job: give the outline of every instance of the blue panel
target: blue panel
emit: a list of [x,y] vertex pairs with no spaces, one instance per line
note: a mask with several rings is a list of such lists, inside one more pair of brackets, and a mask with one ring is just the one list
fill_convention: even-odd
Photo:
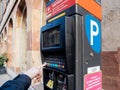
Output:
[[85,17],[85,27],[86,35],[90,45],[92,48],[96,53],[100,53],[101,51],[101,23],[98,19],[93,16],[89,14],[88,13]]

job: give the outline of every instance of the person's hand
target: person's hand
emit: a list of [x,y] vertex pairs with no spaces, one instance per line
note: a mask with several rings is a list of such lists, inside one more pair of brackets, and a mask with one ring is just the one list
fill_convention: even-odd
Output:
[[32,79],[36,78],[34,79],[39,80],[41,79],[42,72],[41,74],[41,67],[42,69],[45,65],[46,67],[46,63],[44,64],[39,67],[33,67],[24,73],[24,74],[28,76]]

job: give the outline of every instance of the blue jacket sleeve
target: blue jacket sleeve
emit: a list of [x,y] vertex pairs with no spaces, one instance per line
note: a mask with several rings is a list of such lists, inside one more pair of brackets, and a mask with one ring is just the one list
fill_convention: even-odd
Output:
[[31,80],[27,75],[23,74],[19,74],[15,79],[7,81],[7,82],[0,87],[0,90],[28,90],[29,87],[31,83]]

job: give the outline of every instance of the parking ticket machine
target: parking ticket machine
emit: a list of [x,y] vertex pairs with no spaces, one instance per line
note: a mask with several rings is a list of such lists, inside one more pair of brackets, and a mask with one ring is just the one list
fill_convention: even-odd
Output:
[[[40,35],[41,33],[41,44],[40,42],[41,49],[42,61],[47,63],[46,67],[43,70],[43,72],[44,90],[102,90],[102,85],[101,58],[101,26],[100,22],[101,20],[100,11],[95,11],[100,13],[96,14],[95,12],[88,8],[89,6],[86,7],[84,4],[89,1],[90,4],[90,2],[98,9],[96,10],[100,10],[100,0],[94,1],[96,0],[50,0],[46,6],[47,8],[47,24],[41,28]],[[91,7],[94,9],[96,8]]]

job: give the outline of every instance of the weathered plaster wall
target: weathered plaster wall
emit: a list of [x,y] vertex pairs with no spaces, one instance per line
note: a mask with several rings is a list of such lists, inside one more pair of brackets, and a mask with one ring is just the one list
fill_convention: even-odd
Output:
[[102,47],[103,51],[116,51],[119,46],[120,48],[120,0],[102,0],[102,18],[103,16],[102,21],[102,45],[103,45]]

